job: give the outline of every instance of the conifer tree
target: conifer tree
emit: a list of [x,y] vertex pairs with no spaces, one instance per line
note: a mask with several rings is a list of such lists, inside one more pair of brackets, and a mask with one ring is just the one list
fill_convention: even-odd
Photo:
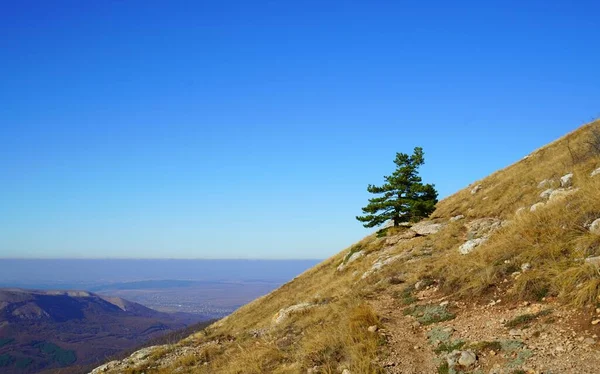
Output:
[[385,182],[382,186],[368,185],[367,191],[380,196],[369,199],[369,204],[361,210],[366,214],[355,218],[364,223],[363,226],[368,228],[377,226],[389,220],[393,221],[394,227],[404,222],[413,222],[429,216],[435,209],[438,194],[433,184],[423,184],[421,178],[418,174],[418,168],[424,164],[424,156],[422,147],[416,147],[412,156],[402,153],[397,153],[395,158],[396,170],[389,176],[384,176]]

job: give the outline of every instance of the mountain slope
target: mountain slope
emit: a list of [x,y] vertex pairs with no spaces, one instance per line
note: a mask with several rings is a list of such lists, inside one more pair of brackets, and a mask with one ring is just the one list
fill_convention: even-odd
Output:
[[100,361],[124,349],[136,346],[147,340],[173,330],[187,326],[171,316],[119,298],[106,297],[83,291],[38,291],[18,289],[0,289],[0,371],[4,373],[29,373],[49,369],[74,365],[84,365]]
[[247,305],[203,331],[174,344],[146,349],[123,361],[108,363],[94,372],[169,373],[177,368],[180,373],[434,373],[478,372],[493,373],[541,372],[596,373],[599,367],[600,303],[600,180],[600,160],[600,122],[593,122],[534,152],[515,164],[499,171],[438,203],[436,212],[427,220],[411,227],[387,228],[371,235],[294,279],[277,290]]

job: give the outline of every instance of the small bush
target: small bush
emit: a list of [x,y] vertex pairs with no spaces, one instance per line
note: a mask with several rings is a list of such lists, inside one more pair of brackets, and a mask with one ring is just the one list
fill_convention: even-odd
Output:
[[449,320],[454,319],[456,315],[447,310],[446,306],[434,305],[420,305],[408,308],[404,311],[404,314],[411,315],[417,318],[417,319],[421,324],[426,325]]
[[513,328],[522,326],[526,326],[533,321],[541,317],[548,315],[553,312],[549,309],[547,309],[534,314],[526,314],[520,315],[509,321],[505,323],[505,326],[509,328]]

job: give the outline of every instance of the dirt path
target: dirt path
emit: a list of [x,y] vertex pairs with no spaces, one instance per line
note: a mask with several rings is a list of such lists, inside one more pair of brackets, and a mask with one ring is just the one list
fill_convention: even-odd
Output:
[[423,331],[412,324],[414,320],[410,319],[403,315],[402,308],[396,307],[394,301],[389,295],[383,294],[379,294],[377,299],[370,301],[371,305],[379,316],[382,317],[384,328],[382,332],[386,334],[388,343],[381,362],[387,374],[433,374],[437,373],[436,362],[436,357],[431,348]]

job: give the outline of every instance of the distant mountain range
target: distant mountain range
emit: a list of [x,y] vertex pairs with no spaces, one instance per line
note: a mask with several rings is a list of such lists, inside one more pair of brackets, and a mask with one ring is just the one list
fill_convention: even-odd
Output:
[[34,373],[59,368],[72,367],[68,370],[62,369],[59,373],[80,372],[85,366],[103,361],[107,358],[169,332],[181,329],[199,320],[201,316],[162,313],[118,297],[108,297],[84,291],[39,291],[19,289],[0,289],[0,372],[9,374],[16,373]]

